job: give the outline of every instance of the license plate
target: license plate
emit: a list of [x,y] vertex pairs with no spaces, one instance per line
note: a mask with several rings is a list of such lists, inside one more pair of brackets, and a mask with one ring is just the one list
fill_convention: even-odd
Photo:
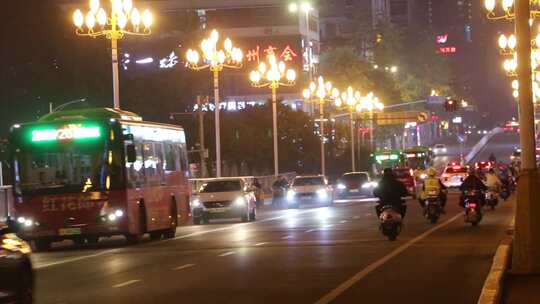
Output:
[[357,193],[360,191],[357,189],[353,189],[349,191],[352,193]]
[[59,235],[65,236],[72,235],[78,235],[82,234],[81,228],[61,228],[63,229],[59,229]]
[[207,212],[212,213],[225,213],[227,210],[227,208],[211,208],[207,210],[209,211]]
[[311,196],[303,196],[302,195],[301,200],[311,200],[314,198]]

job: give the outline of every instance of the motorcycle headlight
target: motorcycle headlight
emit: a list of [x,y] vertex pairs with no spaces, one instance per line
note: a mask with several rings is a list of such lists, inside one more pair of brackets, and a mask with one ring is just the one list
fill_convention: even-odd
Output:
[[294,190],[289,190],[287,193],[287,199],[289,200],[293,200],[295,196],[295,194],[296,194]]
[[422,179],[426,179],[427,178],[427,174],[421,174],[420,177]]
[[328,194],[326,190],[324,189],[320,189],[316,192],[317,194],[319,199],[326,199],[328,196]]
[[346,186],[345,185],[340,183],[340,184],[337,185],[337,189],[342,190],[346,189]]
[[234,204],[234,205],[238,207],[242,207],[246,205],[246,201],[244,197],[239,197],[235,199]]
[[201,203],[199,199],[193,199],[191,203],[192,208],[197,208],[201,206]]

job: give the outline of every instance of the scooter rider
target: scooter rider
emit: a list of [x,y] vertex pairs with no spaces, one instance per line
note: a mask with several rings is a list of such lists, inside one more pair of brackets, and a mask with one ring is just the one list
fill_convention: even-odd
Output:
[[436,177],[436,170],[433,168],[429,168],[427,171],[427,177],[424,181],[421,194],[419,198],[419,202],[422,208],[425,208],[425,202],[427,198],[427,193],[430,191],[436,191],[438,194],[440,200],[443,213],[446,211],[444,211],[447,200],[446,190],[447,188],[440,180],[440,179]]
[[496,191],[497,192],[499,191],[501,186],[502,186],[502,183],[498,176],[495,172],[494,169],[489,169],[488,173],[486,175],[486,181],[485,183],[488,189],[491,189]]
[[373,194],[375,197],[379,199],[378,205],[375,208],[378,217],[380,217],[382,211],[382,207],[390,205],[395,209],[395,211],[401,214],[402,218],[404,218],[406,213],[406,206],[405,202],[402,198],[407,196],[408,192],[404,184],[397,179],[392,169],[390,168],[384,168],[382,179],[379,182],[377,188],[374,189]]
[[469,174],[460,187],[460,191],[462,192],[460,199],[460,206],[465,208],[465,192],[475,190],[480,191],[478,198],[482,205],[485,205],[485,197],[483,194],[487,189],[487,188],[483,181],[478,177],[477,172],[474,168],[469,169]]

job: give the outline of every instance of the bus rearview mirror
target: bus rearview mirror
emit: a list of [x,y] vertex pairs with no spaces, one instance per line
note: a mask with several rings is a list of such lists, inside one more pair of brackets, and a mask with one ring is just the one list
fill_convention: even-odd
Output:
[[129,163],[133,163],[136,161],[137,157],[136,148],[135,150],[135,145],[131,144],[130,144],[126,146],[126,150],[127,162]]

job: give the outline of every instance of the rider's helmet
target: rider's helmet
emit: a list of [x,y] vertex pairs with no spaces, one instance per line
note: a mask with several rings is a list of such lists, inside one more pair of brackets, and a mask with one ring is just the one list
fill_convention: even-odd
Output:
[[427,169],[427,173],[428,177],[433,178],[435,177],[437,173],[435,169],[430,167],[430,168]]

